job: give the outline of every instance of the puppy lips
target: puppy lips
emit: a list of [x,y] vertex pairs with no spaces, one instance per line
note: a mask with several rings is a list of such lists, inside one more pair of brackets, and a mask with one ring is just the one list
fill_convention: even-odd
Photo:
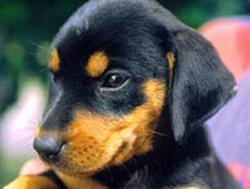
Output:
[[130,113],[121,117],[107,116],[103,116],[90,113],[83,110],[76,110],[74,114],[74,118],[68,126],[68,131],[63,134],[63,137],[67,144],[56,160],[49,162],[51,166],[60,171],[70,175],[91,175],[107,167],[115,165],[120,165],[134,156],[146,153],[152,149],[152,142],[153,132],[148,132],[154,130],[163,107],[165,94],[165,86],[163,82],[154,79],[146,82],[142,88],[147,100],[141,105],[137,107]]
[[[69,175],[73,175],[86,176],[91,175],[102,169],[106,166],[108,166],[113,157],[117,152],[123,144],[122,139],[117,135],[113,135],[110,140],[110,142],[108,142],[104,145],[95,141],[90,142],[89,140],[87,146],[78,146],[76,141],[70,142],[64,150],[62,154],[57,161],[51,163],[52,167],[59,171],[63,172]],[[91,144],[95,145],[96,147],[89,146]],[[86,140],[81,140],[82,143]]]
[[101,138],[103,139],[93,137],[88,135],[89,133],[80,132],[76,133],[72,130],[70,136],[66,136],[65,138],[68,142],[58,158],[54,161],[49,162],[51,166],[57,170],[65,173],[71,175],[77,175],[86,176],[91,175],[101,170],[106,167],[113,165],[119,164],[130,158],[133,154],[133,148],[136,141],[137,137],[134,133],[134,130],[130,128],[126,128],[115,132],[113,131],[109,133],[109,136]]

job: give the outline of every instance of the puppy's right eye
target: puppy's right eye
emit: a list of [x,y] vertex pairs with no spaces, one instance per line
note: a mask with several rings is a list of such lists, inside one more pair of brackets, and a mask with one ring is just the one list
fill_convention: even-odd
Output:
[[106,90],[118,90],[124,86],[126,85],[129,80],[129,76],[127,74],[120,72],[112,72],[107,74],[106,74],[103,81],[101,88],[101,89]]

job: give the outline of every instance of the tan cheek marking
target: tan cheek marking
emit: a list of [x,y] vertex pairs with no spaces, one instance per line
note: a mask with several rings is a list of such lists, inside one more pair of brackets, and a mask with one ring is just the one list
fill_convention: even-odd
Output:
[[135,152],[133,153],[138,154],[142,154],[148,151],[152,148],[152,139],[153,133],[164,104],[165,92],[165,85],[163,82],[156,80],[152,79],[145,83],[143,87],[143,90],[146,96],[146,103],[136,108],[132,113],[128,115],[125,119],[128,125],[132,125],[135,128],[136,136],[139,136],[138,141],[134,148]]
[[143,85],[143,90],[146,97],[146,102],[140,106],[136,107],[131,113],[123,117],[121,123],[125,129],[119,132],[124,141],[121,147],[114,156],[112,164],[118,165],[121,164],[135,155],[140,155],[146,153],[152,149],[152,140],[155,127],[156,126],[164,104],[165,92],[165,85],[162,81],[152,79],[147,82]]
[[73,121],[68,125],[69,131],[65,136],[65,140],[69,142],[64,152],[62,159],[58,166],[64,170],[60,170],[65,172],[69,171],[75,173],[79,173],[82,175],[88,175],[96,172],[102,168],[107,165],[121,145],[122,144],[122,140],[116,132],[119,128],[119,121],[114,118],[110,117],[105,117],[97,115],[92,114],[84,111],[79,110],[75,112]]
[[65,136],[66,141],[68,141],[68,146],[58,166],[65,169],[64,172],[70,171],[76,173],[91,174],[107,166],[121,164],[133,156],[145,153],[152,149],[152,141],[153,133],[164,104],[165,92],[165,86],[164,82],[157,80],[150,80],[143,85],[142,88],[146,96],[146,102],[140,106],[137,107],[130,113],[121,117],[107,116],[103,116],[97,115],[81,110],[76,111],[73,120],[68,126],[69,130]]
[[58,53],[59,52],[55,49],[53,49],[51,53],[51,57],[49,63],[49,68],[51,71],[56,72],[60,69],[60,59]]
[[105,70],[107,69],[109,61],[108,56],[103,52],[95,52],[95,53],[91,55],[87,63],[86,70],[89,75],[93,77],[97,77],[104,73]]

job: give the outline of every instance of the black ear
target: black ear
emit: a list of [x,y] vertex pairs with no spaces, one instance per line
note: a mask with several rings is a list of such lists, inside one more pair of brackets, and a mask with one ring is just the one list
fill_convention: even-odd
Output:
[[209,42],[208,42],[196,32],[188,28],[181,31],[179,31],[172,33],[172,41],[175,47],[175,64],[173,70],[173,76],[171,84],[170,93],[169,106],[170,122],[175,139],[179,142],[183,142],[193,129],[199,125],[218,111],[230,98],[235,93],[236,89],[234,80],[232,76],[223,64],[215,51]]

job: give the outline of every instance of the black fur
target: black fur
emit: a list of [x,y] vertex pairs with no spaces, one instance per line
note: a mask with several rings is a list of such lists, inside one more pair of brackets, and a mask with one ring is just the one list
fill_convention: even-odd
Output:
[[[232,76],[223,65],[211,45],[197,33],[177,20],[172,14],[153,0],[91,0],[77,11],[60,30],[54,39],[53,46],[58,50],[61,61],[60,70],[54,76],[56,89],[51,101],[52,105],[48,109],[53,108],[53,115],[49,110],[45,117],[42,128],[49,130],[66,129],[67,123],[71,120],[72,112],[75,107],[82,107],[99,114],[107,115],[114,114],[119,116],[126,114],[146,100],[139,87],[143,82],[153,78],[161,80],[167,83],[167,94],[165,106],[156,131],[163,134],[155,135],[152,151],[142,156],[134,157],[123,165],[116,167],[110,167],[93,176],[94,179],[112,189],[120,188],[125,189],[137,188],[154,189],[177,187],[183,185],[198,184],[201,188],[224,189],[233,189],[237,187],[233,180],[211,150],[203,125],[204,121],[215,113],[223,105],[227,102],[234,93],[235,84]],[[110,58],[110,67],[131,80],[130,84],[121,90],[115,91],[100,92],[100,87],[104,83],[106,73],[97,78],[92,78],[83,73],[85,64],[91,54],[99,50],[104,50]],[[174,52],[176,60],[172,78],[165,58],[166,52]]]

